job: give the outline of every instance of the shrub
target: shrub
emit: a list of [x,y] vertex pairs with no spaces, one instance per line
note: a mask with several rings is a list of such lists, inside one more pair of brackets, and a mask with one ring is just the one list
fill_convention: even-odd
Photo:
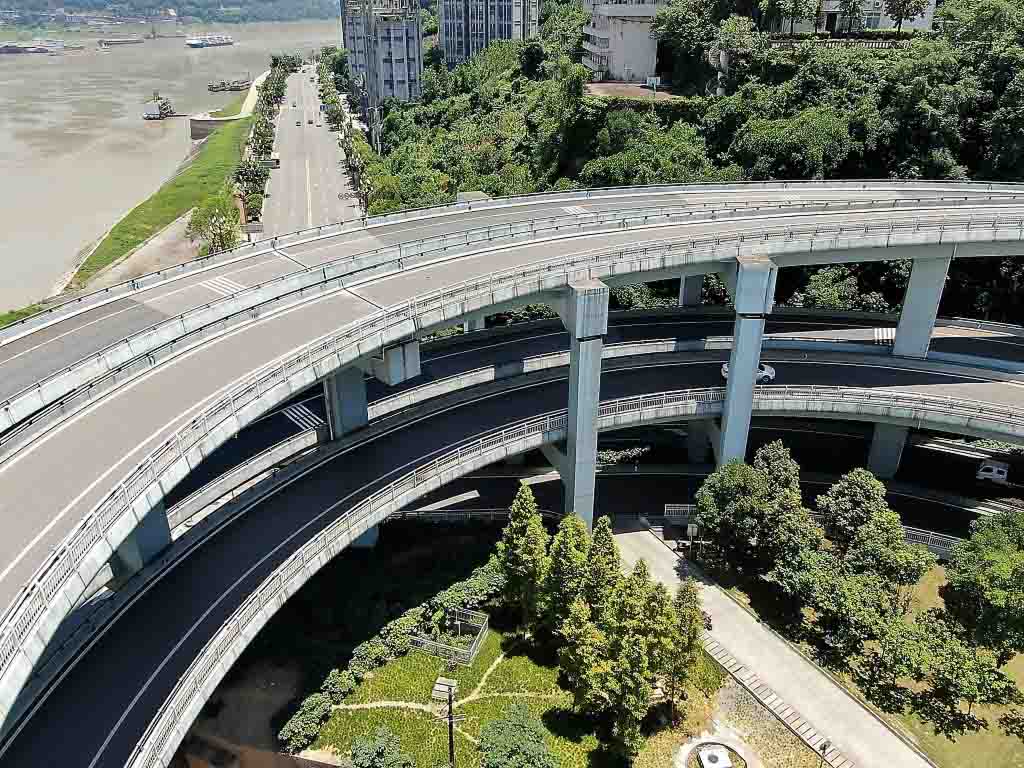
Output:
[[331,713],[332,705],[331,699],[324,693],[315,693],[305,699],[295,714],[291,717],[278,734],[278,740],[290,752],[295,753],[309,746],[317,736],[322,726]]
[[321,686],[321,693],[328,696],[330,700],[333,704],[340,704],[345,698],[356,687],[357,682],[352,672],[345,670],[332,669],[328,674]]
[[258,221],[261,217],[264,196],[260,193],[256,192],[246,195],[244,199],[245,203],[246,215],[248,221]]

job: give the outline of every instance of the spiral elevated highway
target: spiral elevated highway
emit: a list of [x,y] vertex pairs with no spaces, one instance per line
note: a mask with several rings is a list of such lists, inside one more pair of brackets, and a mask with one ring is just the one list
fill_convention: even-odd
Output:
[[[716,444],[725,457],[741,455],[751,413],[791,414],[834,413],[901,426],[930,423],[950,431],[1024,439],[1024,413],[1010,353],[1001,371],[972,372],[959,361],[932,362],[927,356],[942,284],[951,258],[1024,255],[1024,189],[1011,185],[857,183],[605,190],[463,204],[287,236],[176,269],[70,303],[0,332],[0,414],[0,514],[6,534],[0,544],[0,600],[9,607],[0,626],[1,706],[8,719],[3,765],[36,765],[60,728],[74,728],[92,765],[164,765],[213,684],[285,597],[363,529],[440,483],[507,455],[566,439],[566,476],[583,477],[597,429],[654,421],[724,417]],[[269,410],[322,380],[335,395],[333,457],[237,519],[229,544],[202,548],[142,596],[58,682],[32,718],[11,715],[16,698],[56,631],[107,562],[134,541],[136,555],[168,492],[223,443]],[[352,369],[387,374],[396,349],[406,375],[419,372],[417,337],[434,329],[534,300],[557,303],[572,337],[568,368],[541,381],[494,383],[503,396],[482,393],[457,406],[441,398],[352,430],[345,423]],[[789,391],[753,388],[752,375],[731,375],[724,389],[718,369],[727,356],[734,372],[758,357],[778,267],[886,259],[915,260],[905,311],[894,334],[892,365],[815,355],[793,360]],[[681,350],[654,365],[624,365],[601,376],[600,286],[676,277],[692,280],[709,272],[725,274],[737,307],[731,351]],[[997,341],[961,334],[957,354],[998,359]],[[122,621],[161,605],[179,605],[157,631]],[[584,481],[567,480],[567,500],[582,498]],[[314,514],[302,498],[322,500],[326,492],[334,501]],[[130,645],[133,664],[117,667]]]

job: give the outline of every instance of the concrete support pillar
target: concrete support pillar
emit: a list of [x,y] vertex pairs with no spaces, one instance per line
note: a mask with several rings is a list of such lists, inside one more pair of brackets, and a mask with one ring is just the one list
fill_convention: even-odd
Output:
[[583,519],[589,529],[593,525],[595,488],[596,484],[597,420],[600,397],[601,356],[604,336],[607,331],[609,288],[598,280],[571,282],[558,301],[558,312],[571,338],[569,384],[568,429],[564,470],[560,472],[565,489],[565,511],[569,514],[574,513]]
[[772,311],[777,270],[769,258],[761,256],[743,256],[738,260],[734,298],[736,313],[721,427],[721,440],[717,459],[721,464],[734,459],[744,460],[752,411],[753,393],[760,356],[762,339],[766,315]]
[[325,401],[331,440],[336,440],[368,424],[367,394],[364,374],[361,369],[351,366],[341,370],[324,380]]
[[893,355],[922,358],[927,356],[938,309],[952,256],[914,260],[893,345]]
[[463,332],[467,333],[486,330],[486,319],[484,315],[477,318],[471,318],[463,322]]
[[119,545],[110,562],[114,584],[121,584],[149,564],[166,548],[171,544],[171,534],[164,505],[162,502],[149,511],[127,538]]
[[693,275],[681,278],[680,283],[678,303],[680,307],[693,307],[701,305],[701,301],[703,281],[703,275]]
[[353,548],[370,549],[375,547],[379,538],[379,525],[375,525],[356,538],[349,546]]
[[878,479],[889,480],[894,478],[898,470],[902,453],[906,443],[909,431],[909,427],[883,423],[875,423],[868,461],[868,468]]
[[693,464],[704,464],[709,462],[712,457],[711,428],[710,420],[695,420],[687,422],[686,428],[687,432],[687,462]]

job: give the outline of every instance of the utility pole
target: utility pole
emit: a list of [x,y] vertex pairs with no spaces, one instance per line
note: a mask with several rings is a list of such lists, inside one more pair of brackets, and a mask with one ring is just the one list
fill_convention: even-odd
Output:
[[447,716],[448,728],[449,758],[449,762],[450,768],[455,768],[454,731],[454,716],[453,707],[454,703],[453,698],[453,688],[448,686],[448,712]]

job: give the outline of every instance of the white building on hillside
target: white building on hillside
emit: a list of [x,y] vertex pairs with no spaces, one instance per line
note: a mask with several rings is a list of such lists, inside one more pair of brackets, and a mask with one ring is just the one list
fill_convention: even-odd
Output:
[[591,0],[584,0],[584,6],[592,15],[590,24],[584,28],[584,49],[583,64],[594,73],[595,78],[632,82],[645,82],[647,77],[655,74],[656,67],[657,41],[652,35],[651,30],[654,15],[659,8],[667,4],[667,0],[631,0],[627,2],[595,2]]
[[453,66],[469,58],[495,40],[525,40],[539,36],[539,0],[439,0],[439,44],[444,52],[446,64]]

